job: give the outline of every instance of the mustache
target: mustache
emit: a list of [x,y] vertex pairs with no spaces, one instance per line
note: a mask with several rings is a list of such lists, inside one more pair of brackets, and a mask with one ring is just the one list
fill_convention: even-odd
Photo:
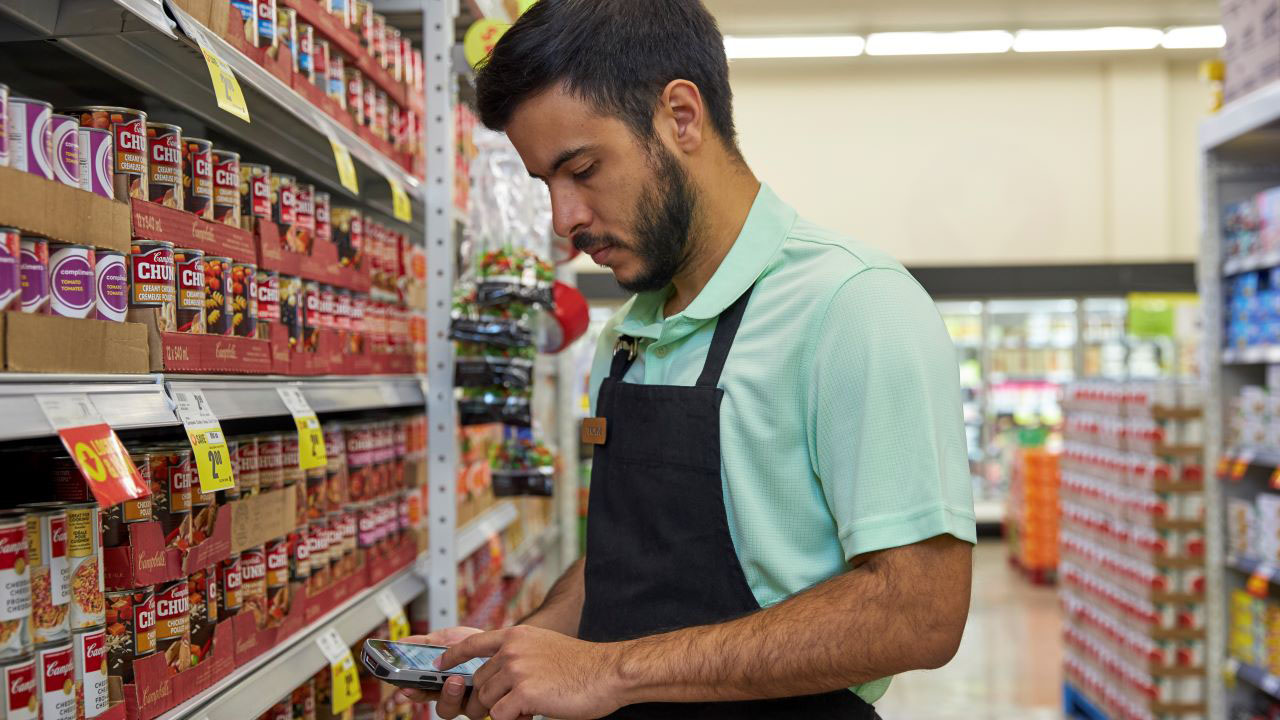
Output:
[[572,238],[572,244],[578,251],[586,253],[599,250],[610,247],[624,246],[620,239],[610,234],[599,235],[584,232],[580,232]]

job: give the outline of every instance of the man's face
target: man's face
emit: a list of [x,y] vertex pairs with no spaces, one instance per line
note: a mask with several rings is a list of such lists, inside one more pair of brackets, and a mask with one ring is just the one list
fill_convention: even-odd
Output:
[[642,142],[620,119],[598,115],[588,104],[555,87],[521,103],[505,130],[531,174],[547,183],[551,194],[554,228],[598,264],[609,267],[622,287],[634,293],[666,287],[688,258],[697,207],[696,189],[678,158],[656,138]]

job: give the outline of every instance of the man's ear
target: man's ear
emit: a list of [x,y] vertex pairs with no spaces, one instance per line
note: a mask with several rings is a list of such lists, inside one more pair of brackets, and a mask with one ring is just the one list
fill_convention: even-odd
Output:
[[669,82],[662,94],[660,106],[657,111],[655,121],[660,137],[664,137],[671,145],[686,153],[694,153],[699,150],[705,139],[705,131],[706,109],[700,92],[695,84],[687,80],[677,79]]

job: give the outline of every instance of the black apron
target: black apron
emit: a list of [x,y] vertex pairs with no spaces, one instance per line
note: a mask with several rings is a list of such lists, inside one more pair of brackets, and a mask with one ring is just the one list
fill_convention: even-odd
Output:
[[[584,604],[578,637],[599,642],[624,640],[687,627],[722,622],[760,609],[741,567],[729,532],[721,482],[720,406],[724,391],[717,386],[751,293],[750,288],[719,316],[703,371],[694,387],[645,385],[621,382],[638,351],[635,339],[623,337],[615,351],[610,376],[602,382],[597,399],[597,416],[605,419],[605,442],[595,446],[588,514]],[[818,695],[773,700],[697,704],[653,703],[625,707],[608,717],[627,720],[795,718],[867,720],[877,717],[870,705],[846,689]]]

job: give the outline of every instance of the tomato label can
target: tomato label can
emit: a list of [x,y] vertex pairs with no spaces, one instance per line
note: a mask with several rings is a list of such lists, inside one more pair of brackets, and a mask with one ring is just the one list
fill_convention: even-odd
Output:
[[252,612],[258,628],[266,627],[266,559],[263,545],[244,550],[240,556],[241,587],[240,592],[241,611]]
[[230,278],[230,306],[232,330],[235,335],[243,337],[252,337],[256,336],[257,312],[257,266],[252,263],[236,262],[232,264]]
[[206,299],[205,286],[206,277],[205,272],[204,251],[181,248],[174,251],[177,296],[176,303],[176,314],[177,332],[203,335],[206,331],[205,303]]
[[240,154],[216,149],[213,152],[213,193],[214,221],[237,227],[241,226],[240,215],[239,180],[240,176]]
[[50,307],[54,315],[75,318],[86,318],[93,315],[95,303],[95,252],[92,246],[66,243],[52,243],[50,247],[49,271],[50,293]]
[[146,124],[147,117],[145,112],[126,108],[98,106],[88,106],[69,109],[66,113],[78,116],[81,126],[110,130],[113,137],[114,158],[113,163],[114,196],[118,199],[131,198],[150,199],[149,187],[148,150]]
[[99,508],[96,502],[67,503],[67,553],[71,577],[71,605],[69,618],[72,630],[102,625],[105,619],[101,541],[101,525]]
[[180,126],[162,123],[148,122],[146,126],[148,149],[148,166],[149,200],[170,208],[185,209],[182,191],[183,187],[182,158],[183,149]]
[[80,126],[77,131],[80,188],[110,199],[115,199],[112,163],[114,143],[111,132],[105,129]]
[[106,635],[108,664],[107,669],[108,675],[120,677],[123,683],[133,683],[133,661],[152,655],[156,649],[156,625],[157,621],[154,586],[145,586],[129,590],[106,593]]
[[30,237],[22,237],[20,244],[21,252],[19,263],[21,294],[21,309],[23,313],[44,314],[49,313],[49,250],[48,241],[42,238]]
[[198,138],[184,137],[181,142],[182,150],[182,175],[184,206],[186,210],[193,213],[198,217],[208,220],[213,220],[213,153],[211,141]]
[[32,604],[25,512],[18,510],[0,511],[0,658],[10,658],[31,652],[32,642],[29,622]]
[[271,199],[272,195],[272,174],[269,165],[255,163],[240,163],[240,181],[239,190],[240,194],[242,219],[247,218],[272,219]]
[[52,130],[51,123],[52,107],[49,103],[33,99],[9,96],[7,103],[7,128],[10,151],[10,167],[48,179],[54,179],[51,159],[52,151]]
[[8,309],[16,309],[15,305],[20,304],[20,275],[21,235],[19,229],[6,227],[0,227],[0,311]]
[[78,119],[69,115],[54,114],[50,116],[51,151],[50,158],[54,177],[65,185],[72,187],[80,187],[80,173]]
[[35,653],[39,682],[41,714],[41,720],[75,720],[77,708],[75,675],[72,642],[68,639],[36,646]]
[[230,320],[231,299],[230,294],[231,268],[232,262],[230,258],[206,256],[204,260],[205,315],[206,333],[214,335],[230,335],[232,328]]
[[94,281],[95,315],[98,319],[116,322],[123,322],[127,313],[129,296],[129,285],[125,255],[115,250],[95,250]]
[[229,559],[222,561],[219,565],[219,583],[221,591],[218,598],[219,604],[218,612],[220,617],[224,619],[234,616],[240,610],[242,602],[242,587],[241,562],[240,555],[233,555]]
[[97,717],[107,710],[109,700],[108,695],[106,634],[103,626],[77,631],[73,636],[72,641],[76,683],[79,687],[77,695],[77,718],[91,719]]
[[36,662],[32,654],[29,652],[16,658],[0,661],[5,689],[5,700],[3,711],[0,715],[5,720],[37,720],[39,713],[39,694],[38,690]]
[[188,579],[184,577],[178,580],[158,586],[156,592],[156,650],[164,654],[169,676],[190,668],[190,591]]
[[331,220],[331,195],[326,192],[314,192],[314,237],[317,242],[331,243],[333,239]]

